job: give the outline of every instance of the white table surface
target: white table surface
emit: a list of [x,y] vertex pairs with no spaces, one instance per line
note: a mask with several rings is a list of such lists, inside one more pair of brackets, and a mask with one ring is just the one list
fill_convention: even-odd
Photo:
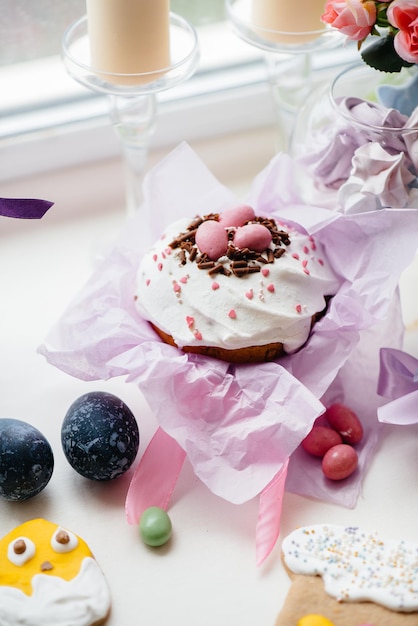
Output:
[[[40,495],[24,503],[0,502],[0,536],[29,518],[43,517],[67,527],[77,533],[89,543],[108,580],[114,605],[108,626],[180,624],[184,626],[273,626],[290,583],[280,561],[280,541],[266,562],[257,569],[255,562],[255,532],[257,513],[257,499],[238,507],[213,496],[196,478],[186,462],[175,491],[169,512],[173,523],[173,537],[168,545],[156,550],[148,548],[139,539],[136,528],[128,525],[125,519],[124,502],[132,470],[119,480],[106,484],[90,482],[77,475],[65,460],[60,443],[60,429],[63,418],[72,401],[88,390],[102,389],[116,394],[128,404],[137,417],[141,434],[140,457],[156,427],[155,421],[136,387],[119,380],[107,382],[87,383],[74,379],[55,369],[36,353],[36,349],[65,306],[83,285],[93,268],[94,252],[120,227],[121,214],[80,216],[63,223],[46,216],[41,222],[6,225],[5,218],[0,219],[0,416],[25,420],[39,428],[51,442],[55,457],[55,469],[50,483]],[[297,526],[319,522],[349,523],[378,529],[381,533],[417,541],[418,497],[418,427],[389,427],[364,482],[362,494],[355,509],[349,510],[286,493],[282,519],[282,537]],[[405,273],[402,282],[405,321],[408,327],[406,348],[418,356],[418,264],[417,260]]]

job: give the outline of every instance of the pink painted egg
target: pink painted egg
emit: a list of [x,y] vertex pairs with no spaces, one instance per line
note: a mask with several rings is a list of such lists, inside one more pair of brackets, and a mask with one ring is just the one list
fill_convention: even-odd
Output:
[[204,222],[198,227],[195,238],[196,243],[201,253],[206,253],[209,259],[214,261],[225,255],[228,247],[228,237],[227,232],[223,226],[217,221],[213,220],[209,220]]
[[272,236],[269,230],[261,224],[256,223],[254,224],[247,224],[238,228],[234,236],[233,242],[236,247],[241,249],[246,248],[257,252],[261,252],[267,249],[270,245],[272,240]]
[[219,222],[225,227],[239,227],[245,224],[245,223],[254,219],[255,215],[253,208],[247,205],[239,205],[241,206],[232,207],[225,209],[219,216]]

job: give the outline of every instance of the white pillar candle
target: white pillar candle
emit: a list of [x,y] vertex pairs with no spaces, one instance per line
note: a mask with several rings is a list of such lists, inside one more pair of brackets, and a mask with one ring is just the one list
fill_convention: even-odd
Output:
[[320,18],[324,11],[325,0],[298,0],[297,4],[290,0],[252,0],[251,11],[251,19],[253,24],[264,30],[260,33],[263,38],[273,41],[293,43],[297,41],[305,41],[314,37],[302,34],[298,37],[285,36],[277,34],[277,32],[290,34],[299,33],[306,33],[323,30],[326,27]]
[[[170,66],[170,20],[169,16],[170,0],[86,0],[88,27],[92,66],[109,82],[125,85],[147,83],[159,77],[158,71]],[[142,74],[150,72],[158,72],[147,77],[114,77],[106,74]]]

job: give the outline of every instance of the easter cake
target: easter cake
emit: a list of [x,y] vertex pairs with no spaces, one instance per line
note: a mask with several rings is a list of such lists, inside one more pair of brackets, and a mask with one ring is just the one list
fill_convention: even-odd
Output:
[[355,526],[341,526],[324,524],[298,528],[283,540],[282,549],[283,559],[292,581],[285,603],[275,626],[418,626],[418,544],[401,540],[385,540],[375,532],[369,532]]
[[147,319],[164,342],[178,347],[184,351],[197,353],[231,362],[246,363],[268,361],[296,351],[304,345],[316,320],[326,308],[328,298],[336,293],[339,282],[326,257],[324,249],[314,237],[273,219],[256,216],[252,207],[244,205],[229,208],[222,212],[178,221],[170,225],[162,236],[144,256],[137,273],[135,299],[137,309],[143,318]]
[[86,543],[74,533],[44,519],[33,519],[22,524],[3,537],[0,541],[0,626],[97,626],[105,622],[110,611],[110,596],[108,586],[104,576],[92,553]]

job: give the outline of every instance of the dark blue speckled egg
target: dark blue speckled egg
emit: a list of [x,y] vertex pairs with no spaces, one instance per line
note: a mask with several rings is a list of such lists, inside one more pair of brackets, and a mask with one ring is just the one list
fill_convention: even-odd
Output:
[[87,393],[76,400],[69,408],[63,422],[61,432],[61,440],[64,453],[68,461],[75,471],[89,479],[99,481],[111,480],[120,476],[127,471],[135,459],[139,448],[139,432],[137,423],[133,414],[123,401],[110,393],[97,391]]
[[42,433],[31,425],[23,421],[15,419],[0,418],[0,495],[7,500],[14,501],[26,500],[36,495],[44,489],[52,476],[54,464],[53,452],[49,443]]

